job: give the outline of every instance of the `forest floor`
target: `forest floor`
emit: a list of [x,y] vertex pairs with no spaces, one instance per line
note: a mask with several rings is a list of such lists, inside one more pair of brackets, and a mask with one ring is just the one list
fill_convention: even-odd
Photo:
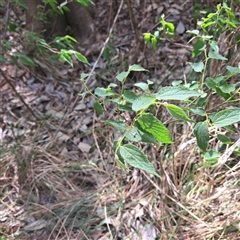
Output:
[[[196,28],[197,9],[201,8],[214,9],[214,5],[200,4],[182,0],[178,1],[169,0],[163,1],[131,1],[131,6],[121,1],[100,0],[95,2],[96,6],[93,33],[79,48],[80,52],[87,57],[92,66],[88,66],[74,62],[74,68],[64,64],[52,65],[44,59],[33,58],[38,67],[33,70],[24,66],[18,67],[11,63],[0,66],[3,73],[0,77],[0,163],[0,240],[15,239],[27,240],[66,239],[94,239],[105,240],[109,239],[140,240],[168,239],[185,240],[224,239],[240,239],[240,164],[239,157],[230,154],[229,159],[232,163],[228,170],[219,169],[214,178],[212,172],[203,163],[203,158],[196,144],[192,124],[182,124],[170,121],[164,112],[162,122],[167,123],[173,138],[173,144],[164,146],[140,146],[149,157],[160,175],[160,179],[137,169],[124,170],[115,162],[112,148],[113,142],[119,138],[118,133],[101,120],[117,119],[119,113],[114,105],[107,106],[103,115],[97,116],[93,109],[94,97],[88,94],[83,98],[78,95],[86,90],[80,78],[81,73],[92,73],[86,84],[91,91],[100,86],[106,87],[111,83],[117,83],[116,75],[128,69],[129,65],[139,64],[150,72],[130,74],[126,87],[132,88],[134,83],[152,81],[155,92],[162,86],[170,85],[175,80],[190,81],[198,76],[191,74],[191,68],[187,63],[191,58],[192,47],[188,42],[191,37],[186,31]],[[144,45],[143,33],[154,32],[158,26],[158,19],[162,15],[176,26],[176,37],[162,42],[154,53],[150,45]],[[112,32],[103,56],[99,55],[111,30]],[[214,76],[217,70],[213,67],[209,74]],[[218,147],[216,142],[210,142],[213,148]],[[8,84],[7,78],[14,87]]]

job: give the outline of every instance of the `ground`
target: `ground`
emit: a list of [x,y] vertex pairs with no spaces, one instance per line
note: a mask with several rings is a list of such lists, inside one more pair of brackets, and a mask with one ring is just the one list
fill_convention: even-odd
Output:
[[[239,159],[234,153],[234,148],[239,143],[239,139],[227,151],[223,151],[221,157],[231,161],[226,172],[222,167],[213,172],[203,166],[201,153],[196,147],[196,140],[193,136],[191,124],[184,125],[168,122],[168,126],[173,134],[174,144],[166,146],[140,146],[150,158],[161,177],[160,179],[131,167],[129,171],[122,170],[114,159],[112,148],[113,141],[119,138],[119,133],[101,120],[114,119],[118,114],[114,105],[108,105],[103,115],[99,116],[94,112],[93,105],[95,100],[92,95],[79,96],[86,88],[80,78],[80,74],[92,72],[86,83],[89,90],[93,91],[98,86],[105,87],[112,83],[117,83],[116,74],[126,71],[129,65],[138,64],[149,70],[149,73],[139,73],[131,75],[127,87],[132,88],[135,82],[150,80],[154,82],[154,89],[169,85],[175,80],[189,81],[188,77],[192,69],[185,63],[191,59],[192,46],[188,42],[191,36],[185,32],[196,27],[196,7],[214,8],[214,4],[207,1],[199,5],[197,1],[125,1],[96,1],[95,17],[92,36],[79,46],[79,51],[87,57],[92,66],[81,64],[74,60],[74,69],[66,64],[52,65],[45,59],[33,58],[38,67],[33,69],[22,65],[19,67],[11,63],[2,64],[0,78],[1,99],[0,120],[0,187],[1,191],[0,214],[0,239],[132,239],[179,239],[183,240],[198,239],[240,239],[240,205],[239,174],[240,170]],[[176,37],[162,42],[154,53],[150,45],[144,45],[143,33],[156,31],[159,17],[163,15],[176,26]],[[16,37],[15,41],[19,41],[21,50],[21,32],[13,36],[9,34],[8,39]],[[105,42],[109,49],[101,55]],[[162,113],[164,121],[168,121],[166,113]],[[211,68],[213,76],[217,68]],[[212,148],[219,143],[212,142]]]

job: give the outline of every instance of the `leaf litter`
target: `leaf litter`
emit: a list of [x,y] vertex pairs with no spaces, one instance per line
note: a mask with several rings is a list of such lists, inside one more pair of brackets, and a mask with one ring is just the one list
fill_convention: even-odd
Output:
[[[31,71],[26,68],[20,69],[13,65],[0,66],[15,85],[16,89],[35,113],[44,116],[43,120],[35,121],[0,75],[1,102],[0,115],[0,142],[1,146],[0,159],[0,187],[1,191],[0,216],[0,228],[8,239],[20,238],[25,239],[109,239],[117,238],[128,239],[221,239],[239,239],[240,200],[239,181],[240,166],[239,157],[235,155],[234,149],[230,148],[223,152],[216,171],[212,172],[202,166],[202,154],[195,148],[196,143],[190,123],[180,127],[176,124],[169,122],[174,144],[169,147],[151,147],[141,146],[159,172],[161,179],[157,179],[133,168],[128,172],[122,170],[115,163],[111,145],[117,136],[113,129],[100,123],[100,118],[107,119],[111,116],[111,106],[104,116],[97,118],[93,111],[94,98],[88,96],[83,100],[76,95],[84,90],[79,78],[80,65],[73,69],[59,65],[53,67],[43,60],[34,59],[46,74]],[[129,59],[129,65],[138,63],[151,71],[141,75],[145,81],[146,76],[158,84],[169,85],[174,79],[184,79],[191,69],[183,64],[191,57],[191,50],[187,46],[188,37],[183,29],[192,29],[191,17],[192,1],[181,1],[177,4],[170,0],[160,4],[147,1],[135,1],[131,4],[137,26],[133,26],[126,4],[121,12],[114,28],[114,37],[110,43],[117,48],[119,57]],[[117,2],[95,1],[97,8],[96,24],[101,34],[96,34],[98,41],[90,38],[89,45],[80,46],[80,51],[92,61],[96,61],[96,56],[101,50],[101,41],[106,39],[109,26],[118,7]],[[166,20],[175,23],[179,35],[176,41],[163,43],[153,56],[150,46],[141,47],[142,34],[155,25],[162,13],[166,14]],[[91,90],[97,85],[104,85],[112,80],[119,72],[107,72],[108,62],[101,59],[95,73],[91,78]],[[123,71],[127,69],[117,58],[113,58],[111,63],[117,71]],[[216,63],[210,70],[218,72]],[[167,122],[169,115],[162,113]],[[134,28],[137,32],[140,41],[133,32]],[[210,142],[213,148],[219,143]],[[228,171],[224,169],[228,161]]]

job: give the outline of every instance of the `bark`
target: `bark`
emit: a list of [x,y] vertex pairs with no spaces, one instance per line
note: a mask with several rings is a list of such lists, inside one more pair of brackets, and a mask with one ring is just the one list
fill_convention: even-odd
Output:
[[[26,24],[27,30],[35,32],[44,35],[45,37],[49,37],[55,34],[56,35],[65,36],[63,35],[70,34],[75,38],[80,41],[85,40],[89,35],[91,31],[91,25],[93,22],[92,16],[89,9],[76,2],[71,2],[66,5],[70,10],[70,12],[66,11],[64,15],[54,14],[50,6],[44,4],[42,0],[24,0],[28,8],[26,15]],[[39,11],[38,9],[42,9]]]

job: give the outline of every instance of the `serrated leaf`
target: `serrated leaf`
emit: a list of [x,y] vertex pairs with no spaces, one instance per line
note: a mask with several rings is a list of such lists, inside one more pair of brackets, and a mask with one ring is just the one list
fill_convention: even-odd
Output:
[[131,72],[127,71],[129,72],[122,72],[120,73],[116,76],[117,80],[121,82],[125,80],[129,74]]
[[156,98],[153,96],[141,96],[139,97],[135,100],[133,101],[132,105],[132,109],[137,112],[138,111],[144,109],[148,107],[155,102]]
[[127,102],[133,103],[138,97],[138,95],[133,92],[129,90],[126,90],[124,93],[124,97]]
[[135,127],[133,127],[125,133],[127,134],[125,135],[128,140],[135,142],[141,142],[152,143],[156,144],[158,143],[154,137],[150,134],[146,132],[141,131],[140,129],[134,126]]
[[152,165],[149,161],[147,157],[135,146],[130,144],[126,144],[122,146],[121,146],[119,150],[119,152],[122,157],[128,164],[132,166],[140,169],[155,175],[155,176],[160,177],[155,171]]
[[110,89],[103,88],[99,88],[99,87],[95,89],[94,94],[100,97],[111,96],[116,95],[118,94],[114,91]]
[[218,134],[217,137],[217,139],[225,144],[232,144],[233,143],[230,139],[230,138],[224,135],[220,134]]
[[172,143],[170,135],[168,129],[155,117],[152,114],[148,113],[144,113],[138,118],[136,122],[139,124],[144,131],[149,133],[153,135],[156,140],[163,143]]
[[201,95],[202,94],[195,90],[191,90],[187,88],[181,86],[177,86],[175,87],[165,87],[161,88],[159,92],[157,93],[156,94],[156,98],[159,100],[185,100],[191,97],[196,97]]
[[139,65],[135,64],[130,66],[128,71],[130,72],[131,71],[148,71],[148,70]]
[[98,102],[94,102],[94,109],[98,115],[101,115],[103,113],[103,109],[101,104]]
[[194,63],[188,62],[188,63],[192,68],[195,72],[202,72],[204,68],[204,66],[203,62]]
[[205,152],[207,148],[209,140],[208,124],[205,122],[198,122],[194,128],[194,134],[197,140],[197,143],[200,149]]
[[218,127],[222,127],[233,124],[233,123],[238,122],[240,121],[240,108],[236,108],[232,109],[229,109],[221,111],[215,114],[211,119],[214,125],[214,126]]
[[175,118],[179,120],[187,121],[191,122],[195,122],[189,118],[183,110],[183,109],[175,105],[171,104],[165,104],[165,106],[166,106],[169,113]]

